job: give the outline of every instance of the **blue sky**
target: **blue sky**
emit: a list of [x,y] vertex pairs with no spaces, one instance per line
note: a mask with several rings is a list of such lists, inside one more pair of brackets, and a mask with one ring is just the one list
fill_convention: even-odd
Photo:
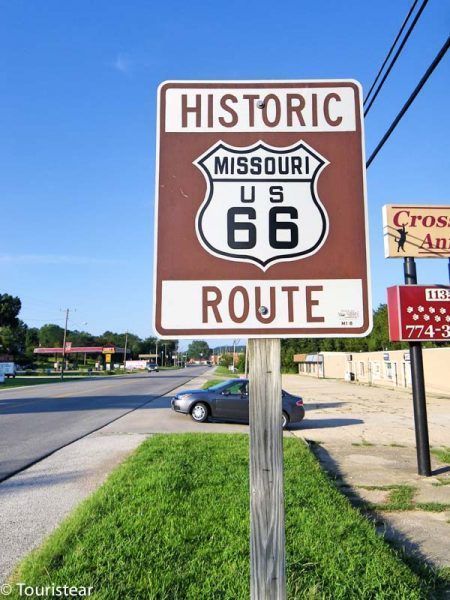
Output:
[[[17,0],[0,2],[0,192],[2,215],[0,254],[1,291],[21,296],[23,304],[22,317],[31,327],[63,320],[62,308],[76,309],[68,326],[100,333],[107,329],[151,335],[156,89],[165,79],[262,79],[355,78],[367,91],[410,6],[410,0],[391,2],[332,1],[236,2],[166,2],[85,0],[32,2]],[[448,93],[450,61],[447,55],[367,173],[373,304],[384,302],[386,286],[402,282],[402,261],[383,259],[381,208],[384,203],[449,203],[449,126]],[[448,3],[430,0],[400,59],[366,120],[366,153],[370,153],[446,39],[450,19]],[[419,260],[418,279],[423,283],[448,283],[447,260]]]

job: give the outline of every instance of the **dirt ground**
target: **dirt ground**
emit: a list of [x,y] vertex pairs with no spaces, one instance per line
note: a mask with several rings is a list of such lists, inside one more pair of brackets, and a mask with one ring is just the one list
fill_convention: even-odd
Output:
[[[380,533],[410,554],[437,567],[450,566],[450,465],[444,464],[432,455],[432,477],[422,477],[417,474],[417,465],[412,398],[411,393],[332,380],[317,379],[298,375],[283,375],[283,388],[304,398],[307,415],[302,423],[291,427],[291,434],[312,442],[312,447],[323,466],[353,503],[364,508],[370,507]],[[430,447],[450,446],[450,397],[430,395],[427,400]],[[407,491],[411,498],[400,507],[392,506],[392,494]]]
[[[384,388],[297,375],[283,375],[283,387],[288,391],[303,396],[307,413],[305,420],[298,428],[306,438],[318,442],[367,442],[377,444],[399,444],[413,446],[415,441],[412,398],[411,393]],[[450,397],[428,395],[427,402],[430,444],[434,446],[450,445]]]

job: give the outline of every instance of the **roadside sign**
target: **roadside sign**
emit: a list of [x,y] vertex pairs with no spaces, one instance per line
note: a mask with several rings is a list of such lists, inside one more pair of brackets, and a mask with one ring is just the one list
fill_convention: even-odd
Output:
[[115,347],[111,346],[112,347],[103,347],[102,352],[104,354],[114,354],[115,352]]
[[383,210],[383,225],[385,258],[403,258],[407,257],[424,258],[435,258],[450,257],[450,205],[445,206],[433,205],[384,205]]
[[155,330],[164,338],[222,337],[242,335],[257,337],[353,337],[367,335],[371,328],[371,307],[369,290],[364,148],[360,85],[352,80],[335,81],[165,82],[159,87],[155,233],[154,306]]
[[108,353],[108,354],[105,355],[105,359],[106,363],[111,363],[111,357],[112,355]]
[[395,286],[388,288],[389,337],[391,341],[421,341],[450,342],[450,287],[444,286],[404,285],[406,286]]

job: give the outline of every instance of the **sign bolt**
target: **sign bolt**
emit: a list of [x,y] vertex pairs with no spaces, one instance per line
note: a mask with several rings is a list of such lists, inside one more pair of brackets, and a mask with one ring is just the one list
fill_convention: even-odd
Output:
[[265,104],[263,100],[258,100],[257,103],[257,107],[261,109],[264,108]]
[[258,308],[258,312],[263,316],[268,314],[268,308],[265,306],[261,306]]

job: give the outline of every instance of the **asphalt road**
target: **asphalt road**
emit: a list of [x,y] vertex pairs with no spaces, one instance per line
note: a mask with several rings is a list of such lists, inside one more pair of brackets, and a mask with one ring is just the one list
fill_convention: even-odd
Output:
[[130,375],[122,377],[115,376],[107,378],[47,384],[23,388],[0,391],[0,481],[23,469],[60,448],[98,429],[141,406],[158,398],[206,371],[206,367],[191,367],[183,370],[163,371],[158,373]]

